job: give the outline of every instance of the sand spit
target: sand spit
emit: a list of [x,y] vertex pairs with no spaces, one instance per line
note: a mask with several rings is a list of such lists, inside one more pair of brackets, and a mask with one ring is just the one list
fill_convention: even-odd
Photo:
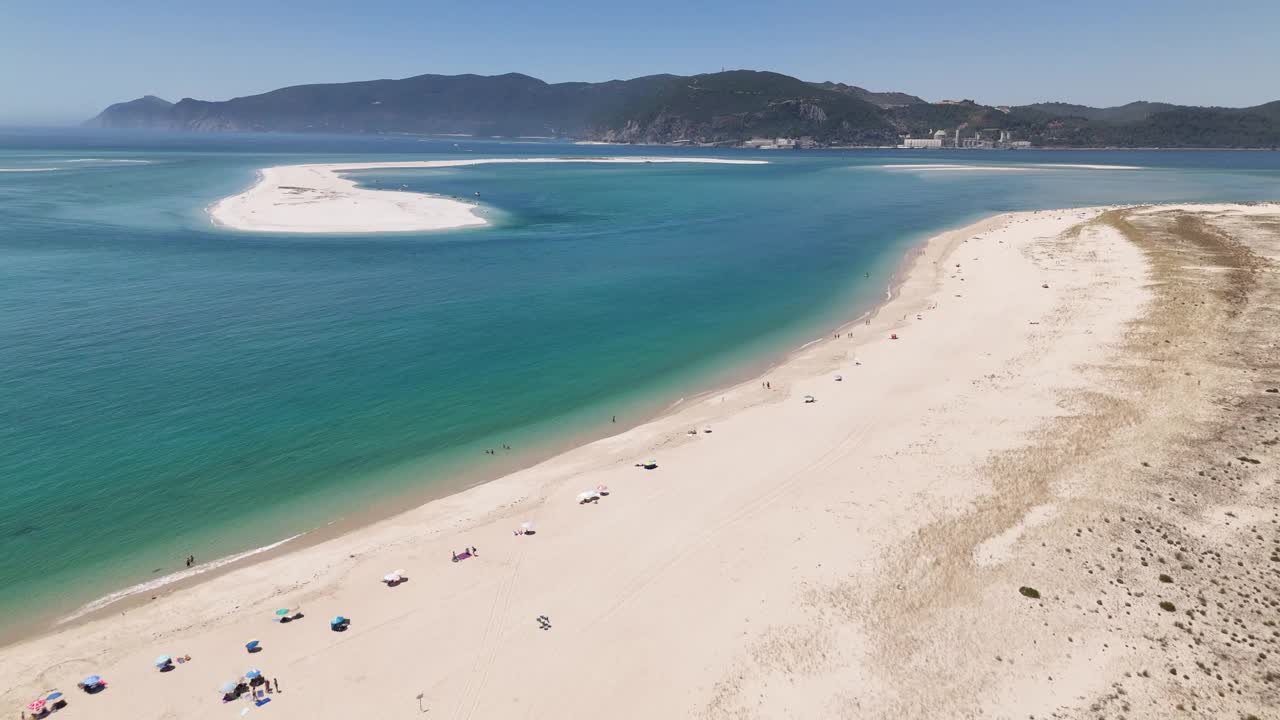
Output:
[[[760,378],[685,404],[658,420],[333,540],[275,557],[119,612],[0,649],[0,702],[14,708],[95,672],[112,684],[96,696],[72,692],[68,711],[106,720],[228,717],[252,706],[244,698],[224,707],[215,688],[255,666],[283,685],[265,709],[281,717],[342,718],[366,714],[462,718],[565,717],[658,718],[1267,718],[1277,706],[1280,589],[1280,206],[1213,205],[1044,211],[1001,215],[929,240],[895,295],[876,315],[809,346]],[[160,653],[193,657],[170,672],[157,673],[151,660]],[[285,625],[271,622],[275,608],[300,606],[307,617]],[[391,589],[379,580],[400,568],[411,580]],[[578,493],[602,485],[610,494],[580,505]],[[478,556],[451,563],[451,552],[477,545]],[[329,631],[330,616],[351,617],[347,632]],[[536,522],[536,535],[514,534],[525,521]],[[250,638],[262,640],[263,652],[245,654]]]
[[650,164],[683,163],[716,164],[766,164],[762,161],[706,158],[639,157],[602,157],[598,158],[495,158],[455,160],[288,165],[261,169],[257,182],[246,191],[220,200],[208,209],[213,223],[232,229],[259,232],[315,233],[366,233],[440,230],[484,225],[488,222],[478,213],[477,198],[461,199],[395,190],[362,188],[339,173],[346,171],[381,169],[445,168],[488,164],[567,163]]

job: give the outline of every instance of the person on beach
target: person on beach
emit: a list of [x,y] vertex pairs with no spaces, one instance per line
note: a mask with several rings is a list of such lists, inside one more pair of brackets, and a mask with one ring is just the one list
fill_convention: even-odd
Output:
[[616,423],[616,415],[613,415],[611,421],[612,423]]

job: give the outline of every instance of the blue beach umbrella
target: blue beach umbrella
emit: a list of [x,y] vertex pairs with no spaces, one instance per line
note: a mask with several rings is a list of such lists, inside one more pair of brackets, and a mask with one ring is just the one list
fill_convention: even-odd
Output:
[[91,675],[82,680],[80,684],[87,687],[93,687],[101,684],[102,680],[101,676],[97,675]]
[[262,676],[261,670],[256,669],[250,669],[245,675],[246,678],[251,679],[255,679]]
[[58,701],[64,694],[56,691],[51,693],[45,698],[46,702],[50,703],[54,703]]
[[252,650],[260,645],[259,641],[255,639],[248,641],[245,645],[246,649]]
[[163,667],[171,664],[172,660],[170,656],[166,655],[162,655],[157,657],[153,664],[157,667]]
[[347,618],[343,616],[335,616],[331,621],[331,625],[339,625],[347,622]]

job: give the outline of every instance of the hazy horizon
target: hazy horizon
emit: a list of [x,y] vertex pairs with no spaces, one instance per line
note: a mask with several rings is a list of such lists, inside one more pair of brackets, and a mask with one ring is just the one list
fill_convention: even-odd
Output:
[[1109,107],[1144,100],[1190,105],[1244,107],[1280,99],[1280,88],[1256,80],[1280,71],[1266,28],[1280,26],[1280,6],[1252,2],[1229,13],[1188,2],[1168,2],[1156,12],[1135,2],[1087,0],[1067,6],[1029,8],[1010,2],[956,4],[922,0],[907,15],[893,8],[852,6],[821,0],[781,8],[761,2],[713,3],[697,7],[662,1],[638,14],[630,8],[601,8],[587,16],[558,0],[532,7],[500,2],[471,7],[413,7],[372,0],[353,16],[349,5],[323,0],[294,9],[230,0],[215,7],[182,7],[146,0],[128,10],[82,2],[12,8],[0,34],[0,63],[24,69],[0,79],[0,125],[70,125],[84,121],[111,104],[153,94],[174,102],[186,97],[219,101],[295,85],[409,77],[426,73],[495,75],[515,71],[551,82],[596,82],[663,73],[690,75],[735,68],[775,71],[807,80],[843,82],[876,91],[902,91],[931,101],[968,98],[990,105],[1060,102]]

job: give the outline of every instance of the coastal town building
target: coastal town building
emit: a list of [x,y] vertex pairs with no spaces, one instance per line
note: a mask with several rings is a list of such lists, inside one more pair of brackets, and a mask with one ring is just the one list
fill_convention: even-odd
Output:
[[743,142],[742,147],[746,148],[767,150],[778,149],[796,149],[798,146],[798,141],[794,138],[753,138]]

